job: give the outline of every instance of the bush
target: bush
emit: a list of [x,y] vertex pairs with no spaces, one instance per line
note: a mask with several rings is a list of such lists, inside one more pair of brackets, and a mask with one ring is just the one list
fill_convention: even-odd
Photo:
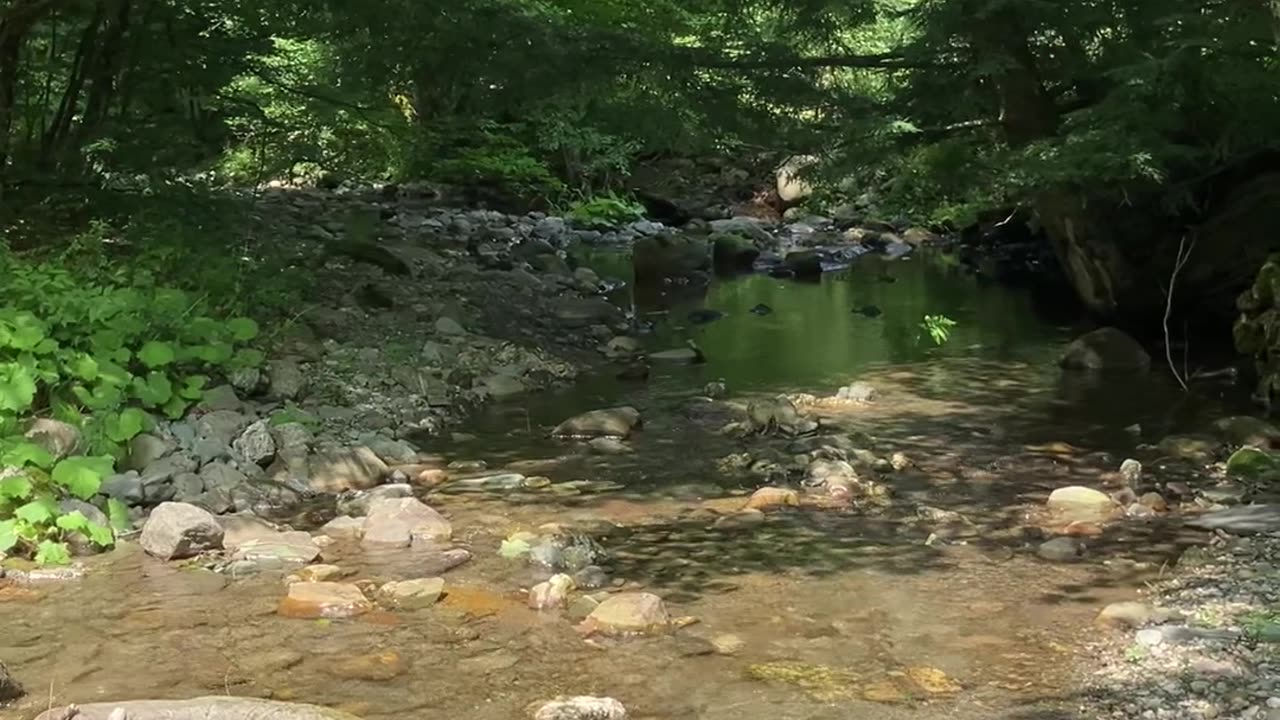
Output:
[[642,219],[644,215],[644,207],[636,202],[610,193],[579,200],[571,204],[566,213],[570,219],[587,226],[604,225],[615,225]]
[[[112,544],[112,533],[76,511],[63,513],[58,502],[71,496],[86,501],[97,495],[102,479],[114,471],[114,463],[132,438],[153,427],[157,414],[177,419],[200,397],[212,373],[259,366],[264,354],[246,345],[260,333],[256,322],[247,318],[216,319],[204,314],[204,303],[182,291],[141,282],[133,285],[83,282],[67,268],[52,262],[33,263],[0,251],[0,272],[6,279],[6,295],[0,309],[0,485],[0,553],[16,550],[45,564],[68,562],[67,537],[78,532],[100,547]],[[59,459],[20,433],[34,417],[50,417],[79,427],[84,437],[83,453]],[[108,516],[119,522],[128,518],[122,505],[107,503]]]

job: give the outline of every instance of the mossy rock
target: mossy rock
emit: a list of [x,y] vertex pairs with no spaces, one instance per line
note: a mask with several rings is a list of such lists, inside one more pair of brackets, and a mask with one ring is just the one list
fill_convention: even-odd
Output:
[[1250,446],[1245,446],[1234,452],[1227,461],[1226,468],[1228,474],[1237,477],[1253,480],[1272,479],[1280,477],[1280,458],[1263,450]]
[[751,268],[754,262],[760,256],[760,251],[750,239],[733,233],[716,233],[711,236],[710,240],[712,244],[714,265],[719,269],[740,270],[747,270]]

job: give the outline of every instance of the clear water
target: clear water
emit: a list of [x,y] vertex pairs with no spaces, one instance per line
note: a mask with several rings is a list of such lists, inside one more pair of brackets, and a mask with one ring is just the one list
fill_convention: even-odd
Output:
[[[1075,676],[1093,616],[1107,601],[1124,598],[1187,539],[1161,525],[1108,531],[1086,564],[1052,566],[1036,558],[1019,528],[1037,523],[1036,509],[1053,486],[1095,482],[1139,441],[1190,428],[1240,402],[1235,392],[1209,387],[1187,397],[1160,376],[1102,379],[1063,375],[1053,362],[1074,329],[1043,323],[1025,294],[978,282],[942,257],[891,262],[871,258],[811,285],[755,276],[715,281],[701,297],[621,297],[655,327],[643,342],[654,351],[697,340],[709,361],[696,367],[655,367],[647,383],[618,381],[609,367],[568,389],[490,408],[465,429],[475,439],[427,447],[451,459],[477,460],[559,480],[605,481],[606,491],[564,495],[536,491],[484,494],[439,491],[425,497],[453,520],[457,542],[473,550],[475,561],[447,574],[448,595],[438,607],[416,612],[377,612],[352,621],[318,622],[280,618],[281,578],[268,575],[233,581],[206,571],[165,566],[128,547],[92,562],[90,576],[78,583],[30,588],[0,586],[0,656],[32,694],[9,714],[22,718],[57,702],[238,693],[333,705],[373,719],[432,717],[491,719],[524,717],[528,703],[564,694],[597,694],[620,698],[636,718],[721,720],[1066,717],[1074,704]],[[774,513],[762,525],[717,527],[714,514],[736,510],[760,479],[716,470],[716,459],[738,451],[783,453],[768,440],[734,441],[684,410],[707,382],[723,378],[735,400],[793,390],[823,395],[856,378],[879,388],[879,402],[830,419],[842,432],[865,431],[878,439],[877,453],[905,452],[916,467],[884,479],[894,488],[894,504],[881,514],[809,507]],[[673,613],[700,621],[670,636],[611,642],[586,642],[563,615],[524,608],[521,591],[541,578],[538,571],[496,556],[504,536],[551,522],[590,528],[613,555],[606,568],[620,583],[662,594]],[[582,445],[548,440],[546,429],[575,412],[622,403],[640,408],[646,420],[629,456],[592,456]],[[333,547],[325,558],[374,583],[415,576],[413,556],[373,557],[355,548]],[[964,512],[979,530],[961,544],[930,544],[915,511],[923,504]],[[963,687],[959,692],[886,697],[873,691],[914,668],[938,669]],[[957,321],[949,343],[935,347],[918,326],[925,314],[943,314]],[[742,647],[733,655],[706,654],[708,640],[735,635]],[[698,326],[686,314],[699,307],[720,310],[724,318]],[[882,309],[874,319],[850,311],[868,304]],[[748,311],[762,302],[774,311],[762,317]],[[781,679],[778,667],[807,669]],[[616,260],[595,258],[606,273]]]

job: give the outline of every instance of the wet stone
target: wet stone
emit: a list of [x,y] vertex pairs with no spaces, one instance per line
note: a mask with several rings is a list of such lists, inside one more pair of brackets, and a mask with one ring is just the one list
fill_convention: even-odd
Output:
[[380,601],[393,608],[408,610],[420,609],[432,606],[437,602],[444,591],[445,584],[442,578],[435,577],[409,580],[388,582],[379,589],[378,596]]
[[278,611],[282,616],[294,618],[346,618],[363,614],[371,609],[372,605],[357,585],[331,582],[300,582],[289,585],[287,596],[281,600]]
[[167,502],[160,505],[154,510],[144,526],[140,542],[146,552],[161,559],[170,560],[192,557],[206,551],[222,548],[224,530],[214,516],[205,510],[189,504]]
[[661,598],[650,593],[638,593],[624,593],[611,596],[599,605],[588,617],[585,624],[590,630],[607,634],[641,634],[666,630],[672,621]]
[[1043,559],[1053,562],[1076,562],[1084,556],[1085,547],[1083,543],[1073,537],[1058,537],[1045,542],[1038,547],[1037,554]]
[[362,542],[369,545],[407,546],[416,541],[431,542],[450,539],[452,532],[451,524],[445,518],[433,509],[414,498],[380,498],[372,501],[364,521]]

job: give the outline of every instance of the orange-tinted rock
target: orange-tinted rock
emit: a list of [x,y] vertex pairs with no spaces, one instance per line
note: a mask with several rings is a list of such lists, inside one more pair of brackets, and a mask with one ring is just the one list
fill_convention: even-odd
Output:
[[799,496],[794,490],[774,487],[762,487],[752,494],[745,507],[749,509],[761,510],[780,507],[794,507],[799,505]]
[[287,596],[281,600],[278,610],[279,614],[287,617],[312,619],[317,618],[345,618],[360,615],[370,610],[372,605],[358,586],[351,584],[328,582],[300,582],[289,585]]

